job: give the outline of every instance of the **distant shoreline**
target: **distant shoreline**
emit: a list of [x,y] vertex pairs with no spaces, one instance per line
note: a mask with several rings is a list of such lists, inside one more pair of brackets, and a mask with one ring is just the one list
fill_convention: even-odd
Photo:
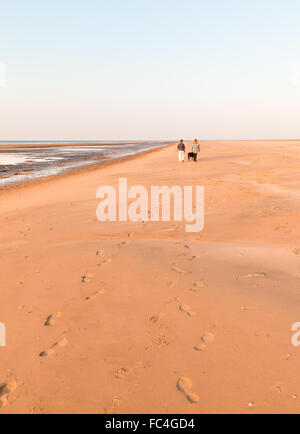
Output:
[[[175,140],[131,140],[121,141],[123,140],[115,141],[71,141],[48,141],[23,141],[11,140],[13,141],[0,141],[0,153],[5,150],[12,149],[37,148],[57,147],[76,146],[105,146],[124,145],[142,143],[161,143],[166,145],[178,142]],[[246,144],[255,143],[255,144],[260,143],[273,142],[299,142],[300,145],[300,138],[290,139],[202,139],[199,136],[199,141],[202,143],[240,143],[242,142]],[[185,143],[191,142],[193,139],[184,139]]]
[[57,141],[59,142],[52,141],[48,143],[48,142],[39,141],[35,142],[28,141],[28,143],[20,141],[21,142],[11,142],[7,141],[7,143],[0,143],[0,152],[4,152],[4,150],[11,149],[37,148],[57,147],[76,146],[105,146],[124,145],[142,143],[157,143],[170,144],[175,141],[144,140],[146,141],[126,141],[108,142],[110,141],[104,142],[98,142],[90,141],[92,142],[85,141],[81,142],[73,141],[67,142],[63,142]]
[[167,147],[174,146],[176,142],[172,142],[153,148],[140,151],[133,154],[111,158],[104,158],[97,161],[91,164],[78,167],[71,167],[62,172],[52,175],[22,180],[0,186],[0,195],[7,192],[27,188],[36,185],[74,176],[90,172],[93,172],[111,165],[119,164],[128,160],[132,160],[141,158],[148,154],[160,151]]

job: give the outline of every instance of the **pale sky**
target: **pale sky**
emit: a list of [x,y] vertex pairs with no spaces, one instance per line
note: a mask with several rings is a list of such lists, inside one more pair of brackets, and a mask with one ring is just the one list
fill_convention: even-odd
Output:
[[220,139],[269,139],[300,138],[300,0],[83,0],[53,0],[48,2],[37,0],[1,0],[0,17],[0,140],[64,140],[175,139],[179,138]]

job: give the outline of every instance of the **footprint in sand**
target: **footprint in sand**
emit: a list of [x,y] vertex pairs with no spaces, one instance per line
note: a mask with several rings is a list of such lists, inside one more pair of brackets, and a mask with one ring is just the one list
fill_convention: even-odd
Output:
[[194,282],[192,289],[191,287],[190,291],[196,292],[200,289],[204,287],[204,283],[203,281],[199,281],[195,283]]
[[149,322],[151,322],[153,324],[157,324],[159,320],[159,316],[155,315],[154,315],[149,318]]
[[94,299],[99,295],[101,295],[105,293],[105,291],[106,290],[102,289],[98,291],[97,291],[93,294],[89,296],[87,296],[86,295],[85,300],[88,302]]
[[96,265],[99,266],[100,268],[100,266],[111,263],[112,261],[112,259],[110,258],[103,260],[103,262]]
[[115,377],[119,379],[121,379],[128,375],[128,370],[124,368],[122,368],[118,369],[115,373]]
[[202,352],[206,350],[207,346],[208,345],[214,342],[215,338],[214,334],[211,332],[206,332],[201,338],[201,342],[195,346],[194,345],[194,350],[197,351]]
[[193,312],[190,306],[185,304],[181,304],[179,308],[181,312],[182,312],[188,315],[189,316],[195,316],[196,314],[197,313]]
[[300,254],[300,248],[297,248],[293,250],[293,254],[297,256],[299,256]]
[[46,326],[52,326],[56,324],[56,319],[62,318],[60,317],[62,316],[61,312],[56,312],[56,313],[49,315],[47,319],[44,324]]
[[51,347],[49,349],[42,352],[41,352],[39,356],[42,357],[48,357],[54,354],[60,348],[62,348],[66,346],[68,342],[66,338],[64,338],[62,339],[56,343]]
[[91,273],[87,273],[81,277],[82,284],[83,283],[89,283],[92,277],[92,274]]
[[146,369],[151,367],[149,364],[145,363],[141,360],[138,360],[135,364],[135,365],[130,368],[124,368],[124,367],[117,369],[114,373],[115,378],[119,379],[123,379],[133,372],[138,369]]
[[161,335],[157,337],[154,342],[156,346],[161,347],[165,347],[169,345],[169,343],[166,336],[162,335]]
[[199,345],[194,346],[194,350],[200,352],[201,352],[205,351],[207,347],[205,343],[202,342],[198,344]]
[[190,272],[188,272],[176,266],[174,266],[173,268],[172,266],[172,271],[180,274],[184,274],[187,275],[192,273]]
[[8,399],[11,393],[12,393],[16,390],[17,386],[17,382],[16,381],[13,381],[0,385],[0,408],[5,407],[8,403]]
[[277,226],[273,228],[273,231],[278,232],[278,231],[282,231],[286,233],[290,233],[292,231],[285,225],[280,225],[282,226]]
[[192,383],[190,379],[186,377],[180,377],[177,382],[177,389],[184,394],[190,403],[194,404],[199,403],[200,400],[198,395],[192,392],[191,391],[192,387],[193,387]]
[[112,405],[109,407],[104,408],[105,415],[106,414],[116,414],[116,409],[120,407],[121,401],[121,399],[117,397],[114,397],[112,401]]
[[130,245],[126,242],[121,242],[117,244],[117,247],[120,248]]
[[259,278],[266,277],[266,273],[260,272],[255,272],[257,273],[252,273],[248,275],[247,274],[247,278]]
[[278,383],[276,384],[273,386],[272,386],[271,390],[275,392],[282,393],[284,391],[284,387],[282,383]]

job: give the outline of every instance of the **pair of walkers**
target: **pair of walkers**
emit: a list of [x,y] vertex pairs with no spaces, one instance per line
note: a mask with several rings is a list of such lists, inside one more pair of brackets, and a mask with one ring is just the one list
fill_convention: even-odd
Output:
[[[200,151],[200,145],[198,140],[196,138],[193,143],[191,148],[191,152],[188,153],[188,160],[193,159],[196,163],[197,159],[197,156]],[[180,140],[180,142],[177,147],[178,151],[179,162],[184,162],[185,156],[186,147],[183,140]]]

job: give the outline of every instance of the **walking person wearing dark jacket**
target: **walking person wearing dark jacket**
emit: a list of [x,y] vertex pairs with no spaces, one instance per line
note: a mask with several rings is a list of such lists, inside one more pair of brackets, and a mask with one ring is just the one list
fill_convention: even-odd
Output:
[[185,145],[183,141],[184,140],[180,140],[180,142],[177,147],[178,151],[179,162],[184,162],[185,152]]

